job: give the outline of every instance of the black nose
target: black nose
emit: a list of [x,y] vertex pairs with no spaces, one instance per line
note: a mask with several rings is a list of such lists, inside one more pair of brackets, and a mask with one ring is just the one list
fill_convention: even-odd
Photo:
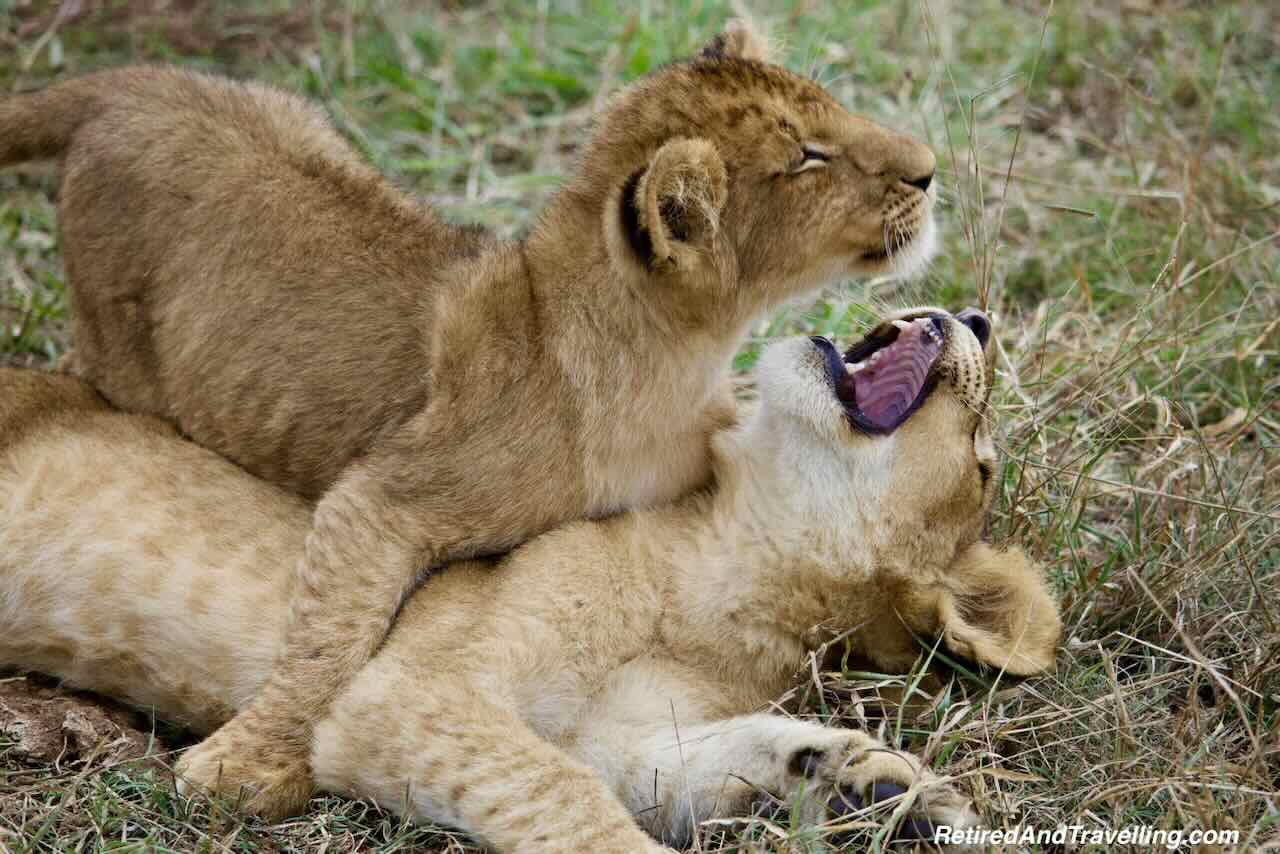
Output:
[[956,319],[971,329],[981,345],[985,348],[990,337],[991,325],[989,318],[981,311],[975,308],[967,308],[956,315]]
[[931,172],[916,179],[910,179],[906,180],[906,183],[919,189],[923,192],[929,189],[935,173]]

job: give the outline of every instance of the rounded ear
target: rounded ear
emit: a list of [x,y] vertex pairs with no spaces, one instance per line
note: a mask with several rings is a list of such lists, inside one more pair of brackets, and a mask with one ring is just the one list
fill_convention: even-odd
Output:
[[1014,675],[1024,676],[1050,669],[1062,631],[1057,605],[1041,573],[1019,548],[999,551],[984,543],[977,543],[963,550],[946,576],[945,589],[937,602],[945,646],[957,655]]
[[745,18],[734,18],[727,22],[724,30],[711,39],[700,52],[702,56],[709,58],[734,57],[768,63],[774,62],[773,51],[766,36],[761,33],[751,21]]
[[709,246],[719,227],[721,213],[727,197],[728,178],[724,165],[714,145],[705,139],[680,138],[667,141],[654,155],[636,183],[630,203],[634,217],[634,228],[638,233],[632,236],[632,245],[647,256],[640,259],[657,272],[672,272],[689,269],[694,265],[701,250]]

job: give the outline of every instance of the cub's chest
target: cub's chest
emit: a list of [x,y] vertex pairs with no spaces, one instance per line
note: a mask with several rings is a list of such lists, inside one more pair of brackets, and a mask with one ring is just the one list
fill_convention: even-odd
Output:
[[608,447],[588,452],[584,461],[588,498],[588,515],[596,518],[629,509],[648,507],[670,502],[705,484],[710,476],[709,434],[706,425],[698,424],[663,435],[629,435]]
[[578,392],[582,430],[579,437],[588,515],[595,517],[670,502],[705,484],[710,476],[710,436],[733,421],[736,409],[729,380],[729,365],[733,350],[718,340],[696,339],[655,352],[620,353],[608,366],[579,367],[567,372]]

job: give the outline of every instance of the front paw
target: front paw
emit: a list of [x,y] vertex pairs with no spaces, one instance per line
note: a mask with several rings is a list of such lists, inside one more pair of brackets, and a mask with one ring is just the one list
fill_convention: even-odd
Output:
[[307,757],[279,743],[268,741],[246,732],[233,720],[184,754],[175,767],[180,792],[187,795],[199,792],[224,798],[241,810],[269,821],[277,821],[302,812],[312,793],[313,786]]
[[790,765],[792,772],[818,785],[817,793],[828,792],[824,805],[827,819],[862,819],[892,816],[905,806],[896,817],[893,838],[900,840],[932,840],[939,825],[960,829],[979,825],[979,819],[968,797],[926,768],[915,755],[893,749],[859,733],[850,733],[849,743],[838,747],[804,748],[793,753]]

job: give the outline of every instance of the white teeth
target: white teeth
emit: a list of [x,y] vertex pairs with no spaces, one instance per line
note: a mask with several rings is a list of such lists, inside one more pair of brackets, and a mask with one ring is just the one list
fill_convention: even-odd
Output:
[[863,360],[856,363],[845,363],[846,372],[851,375],[861,371],[867,367],[867,360]]
[[901,319],[897,319],[892,321],[892,325],[899,329],[904,331],[910,328],[912,324],[907,321]]
[[872,354],[869,360],[871,364],[875,363],[879,360],[884,350],[878,350]]

